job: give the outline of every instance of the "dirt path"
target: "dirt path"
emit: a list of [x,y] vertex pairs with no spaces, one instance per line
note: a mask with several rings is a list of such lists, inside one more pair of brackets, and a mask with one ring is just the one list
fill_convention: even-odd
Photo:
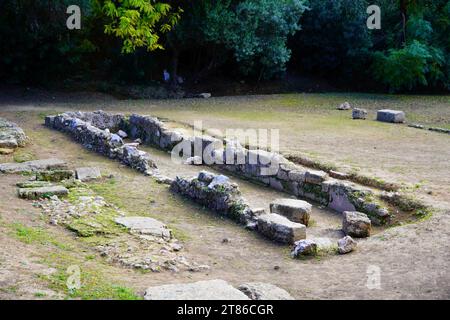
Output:
[[[105,266],[101,257],[81,243],[69,232],[61,227],[46,224],[31,203],[16,198],[14,183],[24,177],[0,175],[0,214],[2,223],[0,237],[0,298],[55,298],[64,297],[66,292],[50,286],[36,274],[54,273],[55,264],[45,262],[55,249],[51,243],[25,243],[11,234],[11,224],[19,222],[26,226],[42,228],[58,241],[70,243],[73,248],[63,254],[89,256],[88,265],[101,266],[101,276],[131,288],[140,295],[148,286],[166,283],[189,282],[197,280],[220,278],[237,285],[243,282],[260,281],[272,283],[286,289],[297,299],[350,299],[354,298],[375,299],[450,298],[450,275],[447,267],[450,261],[450,211],[440,211],[427,220],[413,224],[392,228],[366,240],[361,240],[357,251],[349,255],[322,257],[304,260],[294,260],[289,257],[289,248],[274,244],[232,222],[218,218],[199,207],[171,194],[164,185],[157,184],[152,180],[122,166],[118,163],[87,151],[61,133],[49,130],[41,125],[43,117],[41,111],[27,112],[8,111],[2,110],[0,115],[18,123],[31,138],[31,143],[20,152],[36,158],[60,157],[73,166],[97,166],[106,174],[114,175],[116,183],[107,187],[100,184],[96,189],[107,199],[133,213],[141,213],[156,217],[170,226],[184,243],[187,257],[197,262],[212,266],[208,272],[146,273],[114,266]],[[261,197],[276,197],[279,193],[269,190],[257,189],[239,181],[245,196],[256,205],[261,204]],[[367,287],[368,274],[373,266],[380,269],[380,289],[371,289]],[[12,156],[0,156],[0,162],[12,161]],[[161,169],[169,173],[173,169],[169,166]],[[338,221],[331,217],[330,226]],[[223,243],[224,238],[228,239],[228,243]],[[316,211],[319,220],[320,211]]]

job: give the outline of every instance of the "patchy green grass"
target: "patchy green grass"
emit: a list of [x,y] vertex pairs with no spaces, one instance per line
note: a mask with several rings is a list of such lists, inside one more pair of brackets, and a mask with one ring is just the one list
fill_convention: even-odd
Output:
[[54,290],[61,292],[65,292],[67,294],[67,298],[87,300],[102,300],[106,299],[111,300],[141,300],[142,298],[135,293],[132,289],[124,286],[111,283],[103,278],[101,270],[94,268],[80,266],[80,288],[69,289],[67,285],[68,281],[70,281],[71,274],[67,272],[67,267],[78,264],[66,265],[59,265],[57,272],[49,276],[41,276],[40,278],[48,283],[49,287]]
[[[91,300],[102,299],[125,300],[135,300],[142,299],[133,290],[127,287],[109,280],[107,276],[108,272],[108,266],[102,264],[101,260],[96,261],[96,256],[88,252],[75,243],[73,239],[67,238],[63,240],[41,228],[29,227],[19,223],[9,223],[2,222],[2,226],[7,227],[13,237],[28,245],[36,246],[36,251],[43,258],[40,262],[58,270],[54,273],[49,275],[38,274],[38,278],[47,285],[47,287],[56,291],[65,293],[68,298]],[[78,289],[70,290],[67,285],[69,278],[71,274],[67,272],[68,266],[78,266],[81,270],[81,275],[80,279],[81,287]],[[2,292],[14,293],[17,287],[10,287],[8,288],[1,288]],[[45,297],[44,293],[37,292],[34,297]],[[53,249],[48,248],[53,245]],[[43,253],[49,250],[47,254]]]
[[45,230],[41,228],[29,227],[24,225],[20,223],[15,223],[6,225],[10,230],[12,235],[19,240],[27,244],[31,244],[52,245],[56,247],[61,249],[66,250],[70,248],[68,245],[58,241],[50,234]]
[[36,160],[37,158],[35,154],[34,153],[28,152],[23,149],[18,149],[14,155],[13,158],[14,162],[21,163],[29,161]]

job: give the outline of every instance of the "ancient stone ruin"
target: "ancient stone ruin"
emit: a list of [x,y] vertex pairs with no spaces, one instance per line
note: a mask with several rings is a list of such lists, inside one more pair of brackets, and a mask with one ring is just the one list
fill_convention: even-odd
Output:
[[13,153],[16,148],[25,146],[27,138],[24,132],[18,125],[3,118],[0,118],[0,154],[9,154]]
[[[356,247],[356,243],[350,236],[365,237],[370,235],[371,224],[380,225],[390,222],[391,214],[380,194],[370,188],[346,181],[347,176],[314,169],[293,163],[280,154],[262,150],[255,150],[243,147],[237,143],[205,135],[191,136],[171,128],[158,118],[149,116],[133,114],[129,116],[96,111],[97,112],[71,112],[46,117],[45,124],[49,127],[66,133],[87,148],[119,161],[155,178],[158,182],[170,185],[170,190],[187,198],[225,217],[230,218],[265,237],[277,242],[293,245],[292,257],[297,257],[317,254],[317,252],[335,252],[343,254],[353,251]],[[266,213],[264,209],[252,209],[241,195],[238,186],[225,175],[202,171],[197,176],[188,178],[178,176],[173,178],[160,175],[150,154],[138,149],[140,142],[172,153],[176,146],[184,146],[176,151],[185,163],[203,165],[244,178],[303,199],[311,200],[319,205],[343,213],[343,229],[346,236],[336,243],[326,238],[307,238],[307,228],[311,214],[312,205],[304,200],[296,199],[277,199],[270,204],[270,213]],[[191,155],[194,149],[199,149],[204,156],[209,154],[214,161],[206,163],[203,158]],[[367,114],[366,110],[354,108],[352,112],[358,118],[365,118]],[[83,173],[81,167],[76,176],[99,177],[99,172]],[[126,223],[120,219],[123,225],[132,229],[133,222]],[[226,159],[242,160],[229,163]],[[123,139],[129,139],[134,142],[126,143]],[[160,232],[165,228],[154,227]],[[148,219],[149,226],[154,223]]]
[[402,111],[396,110],[384,109],[382,110],[378,110],[377,113],[377,121],[386,122],[397,123],[401,123],[405,122],[405,113]]
[[100,112],[86,113],[79,112],[73,113],[66,113],[56,116],[50,116],[46,117],[45,122],[46,126],[62,131],[69,134],[76,140],[83,144],[87,148],[109,157],[112,159],[116,159],[129,166],[143,173],[150,174],[152,169],[157,167],[148,153],[139,150],[135,144],[124,144],[122,138],[118,135],[110,132],[110,130],[119,130],[123,125],[124,117],[121,115],[112,115],[99,111]]

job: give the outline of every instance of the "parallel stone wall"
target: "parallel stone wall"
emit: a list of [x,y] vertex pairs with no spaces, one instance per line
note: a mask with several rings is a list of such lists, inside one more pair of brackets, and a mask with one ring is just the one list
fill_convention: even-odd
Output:
[[[144,173],[148,173],[152,168],[156,168],[155,164],[148,153],[138,150],[135,146],[124,144],[121,138],[118,135],[110,133],[109,128],[100,129],[81,119],[74,117],[75,113],[69,113],[55,116],[47,116],[45,119],[45,125],[51,128],[67,133],[78,142],[82,143],[84,147],[104,155],[112,159],[118,159],[123,163],[135,169]],[[125,117],[116,116],[114,121],[108,122],[108,125],[118,126],[119,122],[121,127]],[[93,113],[80,113],[86,119]]]
[[220,175],[216,175],[202,170],[197,177],[187,178],[178,177],[171,183],[170,190],[175,193],[181,194],[206,207],[226,217],[248,226],[256,226],[257,213],[253,212],[242,197],[237,185],[230,182],[227,177]]
[[[227,145],[213,149],[211,156],[219,162],[210,166],[255,180],[274,189],[318,202],[339,212],[354,210],[358,210],[367,214],[375,224],[382,224],[387,222],[389,218],[389,211],[381,205],[371,190],[354,184],[330,178],[326,172],[307,168],[294,164],[281,155],[261,150],[251,150],[235,145]],[[193,152],[195,144],[201,147],[202,152],[212,144],[217,144],[218,140],[209,136],[188,137],[174,130],[168,129],[163,122],[154,117],[132,114],[126,128],[132,138],[139,138],[145,143],[170,151],[178,142],[190,146],[184,148]],[[234,159],[238,164],[225,164],[227,159]],[[269,163],[277,163],[274,169]],[[264,174],[264,170],[270,173],[269,175]]]
[[[75,138],[81,140],[88,147],[92,145],[98,151],[109,156],[112,148],[101,141],[110,139],[106,130],[120,129],[125,131],[133,139],[139,138],[144,143],[169,151],[181,143],[183,150],[188,151],[184,158],[192,156],[195,149],[203,152],[208,148],[207,154],[217,161],[209,166],[257,181],[269,187],[303,198],[310,199],[339,212],[358,210],[367,214],[375,224],[383,224],[389,220],[389,213],[370,189],[354,184],[330,178],[326,172],[307,168],[293,163],[278,154],[261,150],[249,150],[239,145],[230,143],[223,145],[222,141],[206,135],[198,136],[188,136],[167,127],[164,123],[155,117],[133,114],[128,118],[122,115],[111,115],[100,111],[92,113],[73,113],[65,114],[63,118],[54,121],[52,117],[48,117],[50,123],[46,125],[57,129],[70,131]],[[102,126],[105,130],[95,128],[80,119],[92,121]],[[78,132],[71,127],[80,127],[89,133],[80,138]],[[65,118],[70,118],[71,124],[64,124]],[[235,164],[227,164],[227,160],[233,159]],[[112,157],[116,157],[114,151],[112,151]]]

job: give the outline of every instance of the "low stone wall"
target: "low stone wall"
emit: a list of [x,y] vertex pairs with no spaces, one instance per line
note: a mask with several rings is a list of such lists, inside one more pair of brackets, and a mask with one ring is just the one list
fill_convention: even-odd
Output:
[[[210,166],[255,180],[271,188],[301,197],[313,200],[340,212],[351,210],[358,210],[367,214],[375,224],[382,224],[387,222],[390,216],[388,210],[382,206],[371,190],[350,183],[346,183],[329,177],[327,173],[323,171],[310,169],[294,164],[281,155],[261,150],[251,150],[231,144],[223,146],[221,141],[209,136],[188,137],[174,130],[169,130],[164,123],[154,117],[132,114],[126,128],[132,138],[139,138],[145,143],[170,151],[176,144],[183,143],[185,150],[190,150],[189,156],[192,155],[196,144],[203,154],[206,148],[212,149],[211,158],[216,159],[216,163]],[[225,164],[227,159],[234,159],[236,164]],[[271,162],[277,164],[271,166]],[[214,147],[210,148],[212,143]]]
[[[206,135],[198,136],[187,136],[167,127],[162,121],[155,117],[133,114],[128,118],[122,115],[111,115],[100,111],[91,113],[73,113],[65,114],[66,118],[75,117],[71,125],[62,123],[63,119],[53,120],[49,117],[48,126],[61,130],[70,130],[76,138],[78,134],[72,127],[83,126],[78,124],[79,119],[87,119],[99,123],[104,127],[111,125],[113,129],[125,130],[132,139],[140,139],[143,143],[155,146],[161,149],[178,153],[185,158],[191,157],[195,150],[208,154],[215,161],[209,166],[257,181],[269,187],[303,198],[310,199],[339,212],[357,210],[365,213],[370,217],[374,224],[382,224],[388,222],[390,215],[371,190],[358,185],[331,178],[325,171],[311,169],[295,164],[278,154],[261,150],[250,150],[233,143],[223,144],[220,140]],[[98,151],[108,155],[110,147],[106,147],[106,152],[102,150],[104,143],[99,143]],[[88,130],[99,130],[98,136],[108,135],[105,131],[96,128]],[[87,143],[84,142],[88,147],[93,144],[89,138]],[[234,164],[227,164],[231,158]]]
[[228,177],[221,175],[215,175],[206,171],[201,171],[197,177],[188,178],[176,177],[169,188],[172,192],[180,194],[209,209],[223,216],[245,225],[249,229],[254,230],[271,240],[285,244],[292,244],[297,240],[306,238],[306,226],[302,224],[293,222],[283,216],[274,213],[266,214],[263,209],[251,209],[242,197],[237,185],[230,182]]
[[69,134],[72,138],[81,143],[84,147],[109,157],[109,158],[119,160],[123,163],[143,173],[149,174],[151,169],[156,167],[149,154],[139,150],[134,146],[124,144],[121,138],[117,135],[110,132],[108,128],[100,129],[83,120],[73,116],[77,114],[82,115],[86,119],[95,114],[97,117],[95,122],[106,124],[111,124],[116,125],[124,120],[124,118],[111,117],[111,121],[100,122],[101,114],[89,113],[65,113],[55,116],[47,116],[45,119],[45,125],[49,127]]
[[206,207],[226,217],[243,224],[256,226],[256,214],[250,208],[242,197],[239,189],[237,185],[230,182],[228,177],[221,175],[216,175],[202,170],[197,177],[188,178],[184,178],[177,176],[175,180],[171,183],[170,190],[175,193],[181,194]]
[[64,113],[69,117],[76,118],[86,122],[102,130],[108,129],[112,132],[116,132],[120,130],[125,124],[126,118],[123,114],[113,114],[105,112],[101,110],[91,112],[83,112],[79,111],[75,112],[68,112]]

